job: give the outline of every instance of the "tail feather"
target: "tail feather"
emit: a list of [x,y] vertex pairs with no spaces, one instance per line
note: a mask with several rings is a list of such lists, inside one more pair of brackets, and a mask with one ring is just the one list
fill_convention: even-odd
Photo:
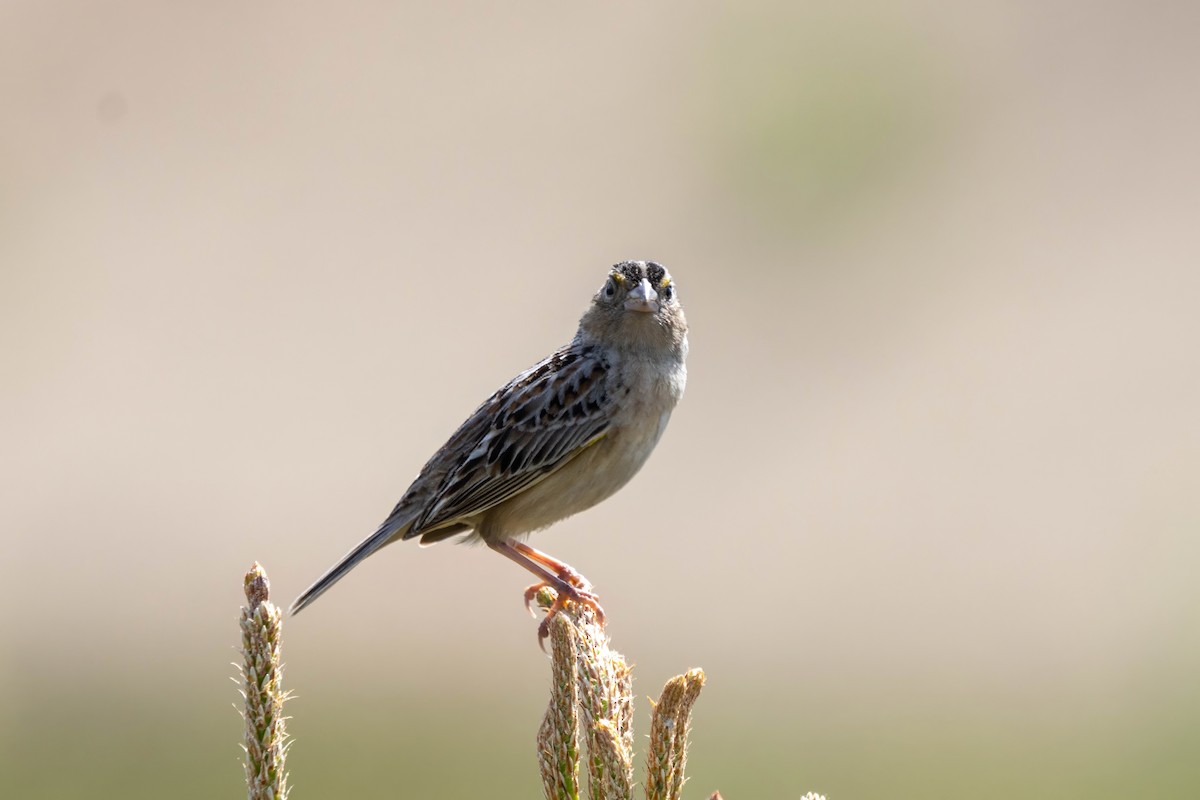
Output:
[[400,538],[408,526],[408,522],[398,525],[390,517],[376,533],[364,540],[348,553],[299,596],[290,606],[289,613],[295,615],[314,601],[361,562],[387,544]]

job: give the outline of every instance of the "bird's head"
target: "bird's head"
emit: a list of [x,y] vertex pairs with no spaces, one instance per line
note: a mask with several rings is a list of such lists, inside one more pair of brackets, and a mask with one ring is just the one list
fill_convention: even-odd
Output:
[[674,282],[664,266],[651,261],[626,261],[614,265],[581,321],[581,329],[593,337],[620,347],[685,346],[687,325]]

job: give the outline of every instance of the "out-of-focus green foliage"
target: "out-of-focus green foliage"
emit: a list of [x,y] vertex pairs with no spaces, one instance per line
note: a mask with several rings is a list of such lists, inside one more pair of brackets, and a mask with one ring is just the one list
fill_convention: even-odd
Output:
[[[994,709],[939,720],[909,712],[880,713],[883,723],[866,730],[822,712],[805,719],[716,716],[699,707],[684,797],[701,798],[719,787],[724,797],[777,797],[814,789],[832,797],[967,797],[994,800],[1016,796],[1035,800],[1085,796],[1097,800],[1121,800],[1133,796],[1185,800],[1200,783],[1200,768],[1191,756],[1200,746],[1199,699],[1194,692],[1147,714],[1134,711],[1120,718],[1082,719],[1071,727],[1003,717]],[[79,682],[29,683],[22,693],[27,697],[58,697],[52,715],[20,702],[0,758],[5,795],[33,800],[58,800],[65,797],[142,799],[239,797],[244,791],[239,741],[241,728],[226,677],[211,671],[177,676],[170,686],[134,686],[111,677],[88,675]],[[395,797],[520,799],[541,796],[533,739],[546,703],[542,693],[502,697],[487,694],[486,679],[476,686],[430,685],[419,696],[330,690],[289,703],[294,744],[288,764],[294,792],[310,797]],[[721,686],[720,676],[709,675],[717,693],[761,693],[764,687]],[[639,702],[637,729],[648,731],[648,703]]]

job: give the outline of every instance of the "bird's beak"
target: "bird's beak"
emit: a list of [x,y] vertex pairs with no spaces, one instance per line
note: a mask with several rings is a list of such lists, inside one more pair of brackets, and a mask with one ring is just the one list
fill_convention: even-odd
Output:
[[657,293],[648,280],[643,278],[638,286],[629,291],[623,304],[626,310],[650,313],[657,312],[660,306]]

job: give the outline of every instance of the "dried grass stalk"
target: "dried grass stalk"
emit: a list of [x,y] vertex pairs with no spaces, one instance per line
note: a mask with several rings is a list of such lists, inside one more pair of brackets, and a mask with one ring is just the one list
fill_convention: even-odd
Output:
[[686,674],[673,678],[665,685],[659,701],[655,706],[652,717],[649,751],[647,757],[646,800],[679,800],[683,786],[691,711],[705,682],[704,671],[694,668]]
[[[633,781],[632,758],[632,672],[622,655],[611,649],[607,636],[590,609],[569,603],[551,622],[552,665],[553,683],[551,701],[541,731],[557,730],[562,736],[563,724],[554,720],[561,716],[560,708],[569,702],[575,709],[579,739],[587,746],[587,797],[591,800],[632,800]],[[579,746],[574,749],[574,762],[546,765],[543,755],[550,751],[544,744],[545,738],[539,733],[538,747],[547,799],[556,800],[563,796],[559,792],[556,775],[578,775]],[[544,608],[550,608],[555,598],[553,590],[547,588],[538,593],[537,602]],[[560,748],[556,752],[561,759],[567,750]],[[569,692],[566,687],[568,675],[573,688]]]
[[289,743],[283,713],[283,706],[288,696],[282,691],[281,628],[282,615],[278,607],[269,601],[269,582],[263,568],[256,562],[246,574],[244,587],[248,605],[242,608],[241,621],[243,663],[240,668],[244,703],[243,717],[245,722],[245,768],[248,800],[286,800],[288,791],[285,763]]
[[608,638],[589,610],[581,610],[575,618],[583,621],[579,628],[576,668],[580,699],[582,728],[588,751],[589,797],[593,800],[631,800],[633,784],[632,763],[632,685],[631,670],[623,656],[610,648]]
[[575,673],[576,634],[573,624],[562,615],[558,615],[550,624],[550,638],[552,645],[552,678],[551,699],[537,737],[539,765],[544,789],[548,800],[579,800],[579,756],[580,748],[577,683]]
[[[538,759],[547,800],[580,800],[580,770],[581,742],[587,745],[588,800],[633,800],[632,670],[621,654],[611,649],[607,635],[590,610],[568,603],[551,622],[552,666],[551,698],[537,736]],[[286,800],[289,791],[285,762],[290,744],[282,709],[289,696],[282,690],[281,612],[269,599],[269,582],[262,567],[256,562],[244,578],[248,605],[242,608],[241,621],[243,663],[240,667],[244,705],[247,800]],[[695,669],[668,681],[653,711],[647,765],[645,800],[681,800],[691,712],[705,682],[703,670]],[[538,604],[548,610],[556,599],[552,589],[543,589],[537,596]],[[826,800],[823,796],[810,792],[801,800]],[[721,800],[720,793],[713,793],[709,800]]]

